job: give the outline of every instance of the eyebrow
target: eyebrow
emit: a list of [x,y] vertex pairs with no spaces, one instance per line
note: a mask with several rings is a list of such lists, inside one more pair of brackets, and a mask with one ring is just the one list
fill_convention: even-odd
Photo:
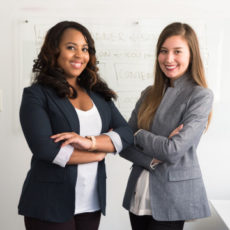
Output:
[[[183,49],[183,47],[175,47],[172,49]],[[161,49],[164,48],[162,49],[167,49],[167,48],[162,46]]]
[[[75,46],[77,46],[77,43],[72,42],[68,42],[64,45],[68,45],[71,44]],[[83,44],[83,46],[87,46],[88,48],[88,44],[86,43],[87,44]]]

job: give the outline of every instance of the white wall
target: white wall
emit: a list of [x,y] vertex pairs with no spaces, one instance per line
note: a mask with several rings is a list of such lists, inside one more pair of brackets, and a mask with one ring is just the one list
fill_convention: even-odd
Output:
[[[230,173],[228,144],[230,135],[230,123],[228,119],[230,110],[229,104],[230,98],[229,86],[230,82],[229,58],[230,44],[230,19],[229,12],[230,6],[228,1],[189,0],[185,1],[179,0],[148,0],[136,1],[86,0],[82,1],[74,0],[65,1],[55,0],[35,0],[31,1],[9,0],[1,5],[0,14],[1,47],[0,60],[0,91],[2,91],[2,111],[0,111],[0,143],[1,163],[0,172],[1,190],[0,201],[1,213],[0,217],[1,229],[18,230],[24,229],[22,217],[17,215],[17,206],[22,186],[30,161],[30,154],[21,131],[18,127],[18,101],[20,101],[17,88],[20,87],[20,80],[17,72],[20,59],[18,43],[15,39],[18,35],[17,25],[20,19],[35,17],[47,18],[52,17],[59,18],[68,15],[81,18],[94,18],[104,20],[120,20],[125,19],[137,20],[141,19],[174,21],[199,20],[209,22],[209,28],[213,26],[213,31],[209,31],[210,41],[214,41],[220,28],[224,28],[224,36],[222,42],[217,39],[216,44],[207,44],[210,48],[211,61],[212,69],[219,68],[219,72],[212,79],[211,86],[217,95],[214,107],[213,119],[209,131],[205,134],[199,147],[199,156],[209,199],[230,199],[230,185],[228,177]],[[102,218],[100,230],[126,230],[130,229],[127,212],[121,206],[123,196],[131,164],[117,156],[109,156],[107,160],[108,187],[107,208],[107,216]],[[213,209],[213,217],[206,219],[186,224],[186,229],[219,230],[226,229]],[[214,47],[218,45],[218,52],[215,51]]]

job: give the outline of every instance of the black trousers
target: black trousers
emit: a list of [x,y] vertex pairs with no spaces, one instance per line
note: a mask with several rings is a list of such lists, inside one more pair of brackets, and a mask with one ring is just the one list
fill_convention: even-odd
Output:
[[184,222],[185,221],[160,221],[154,220],[152,216],[148,215],[140,216],[134,214],[130,212],[129,211],[130,220],[132,228],[132,230],[183,230]]
[[62,223],[57,223],[39,220],[39,219],[29,217],[25,217],[24,219],[26,230],[98,230],[101,216],[101,211],[95,211],[97,212],[84,213],[75,215],[72,219],[66,222]]

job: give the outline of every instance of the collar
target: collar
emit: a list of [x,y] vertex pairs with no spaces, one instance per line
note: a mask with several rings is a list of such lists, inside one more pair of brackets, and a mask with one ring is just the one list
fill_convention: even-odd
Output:
[[193,81],[194,83],[194,81],[190,73],[188,72],[186,72],[186,73],[177,79],[176,78],[173,82],[173,85],[170,87],[175,88],[179,89],[191,84]]

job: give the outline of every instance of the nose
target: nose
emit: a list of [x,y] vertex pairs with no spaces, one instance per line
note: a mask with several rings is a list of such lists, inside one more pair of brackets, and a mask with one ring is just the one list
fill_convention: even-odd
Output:
[[77,57],[81,57],[83,54],[82,50],[79,48],[78,47],[75,51],[74,56]]
[[169,52],[168,52],[166,56],[166,61],[169,63],[173,62],[174,58],[174,57],[173,53]]

